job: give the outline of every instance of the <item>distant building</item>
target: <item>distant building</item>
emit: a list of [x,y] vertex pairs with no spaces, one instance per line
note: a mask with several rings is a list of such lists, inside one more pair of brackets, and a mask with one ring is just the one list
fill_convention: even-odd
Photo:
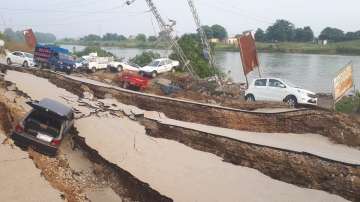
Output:
[[233,37],[231,38],[227,38],[225,41],[226,44],[230,45],[234,45],[238,43],[238,42],[237,38]]
[[319,40],[319,39],[316,41],[318,45],[321,45],[326,46],[328,44],[328,40]]
[[212,43],[219,43],[221,41],[219,39],[215,38],[211,38],[209,41]]

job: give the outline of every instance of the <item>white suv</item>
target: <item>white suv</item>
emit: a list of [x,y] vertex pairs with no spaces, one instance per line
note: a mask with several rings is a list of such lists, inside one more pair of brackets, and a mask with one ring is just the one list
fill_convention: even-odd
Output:
[[261,79],[256,79],[250,84],[248,89],[245,92],[245,99],[248,101],[272,101],[285,102],[291,106],[295,106],[299,104],[317,105],[318,100],[316,94],[313,92],[299,88],[289,82],[276,78],[259,78]]
[[146,75],[150,76],[154,78],[155,77],[160,73],[170,72],[174,72],[176,67],[178,67],[180,63],[177,61],[166,58],[161,58],[163,59],[157,59],[151,62],[151,63],[144,67],[140,68],[139,73],[142,75]]
[[6,61],[8,65],[14,64],[18,64],[23,66],[25,67],[34,66],[34,64],[33,55],[29,53],[17,51],[10,53],[7,56]]

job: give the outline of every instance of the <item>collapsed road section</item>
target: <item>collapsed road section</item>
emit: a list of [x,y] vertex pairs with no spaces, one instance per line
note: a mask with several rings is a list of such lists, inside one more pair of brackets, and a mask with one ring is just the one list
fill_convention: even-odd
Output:
[[81,97],[84,85],[98,98],[104,98],[109,95],[116,99],[122,103],[136,106],[143,110],[156,111],[165,113],[167,117],[178,120],[233,129],[243,130],[257,132],[269,132],[274,133],[278,132],[285,133],[315,133],[328,137],[334,142],[351,146],[360,147],[360,122],[346,115],[323,110],[309,109],[290,110],[278,109],[273,109],[266,112],[260,109],[253,111],[249,111],[200,103],[141,93],[123,89],[92,80],[59,74],[54,72],[35,69],[25,69],[7,66],[3,66],[2,69],[13,69],[19,71],[24,71],[46,79],[58,86],[72,92]]
[[[244,147],[253,147],[254,144],[234,138],[229,138],[229,131],[223,130],[226,134],[218,138],[210,133],[200,133],[197,138],[189,141],[189,136],[185,130],[194,129],[190,127],[182,127],[184,131],[180,130],[176,131],[171,129],[177,128],[174,119],[169,123],[162,123],[168,130],[156,130],[152,121],[161,122],[165,121],[147,116],[144,112],[131,106],[126,106],[114,100],[97,100],[89,96],[82,98],[56,87],[47,80],[27,74],[9,71],[5,78],[16,84],[18,88],[34,99],[39,99],[48,96],[72,106],[79,112],[76,126],[86,145],[108,161],[128,171],[135,177],[147,183],[153,188],[175,200],[185,201],[196,198],[200,201],[217,200],[236,200],[240,198],[250,200],[257,196],[249,195],[253,189],[262,189],[264,198],[280,201],[287,201],[296,198],[300,201],[323,200],[341,200],[334,196],[313,190],[309,190],[273,180],[255,170],[243,167],[255,168],[263,173],[276,179],[307,187],[319,189],[340,195],[350,200],[359,200],[359,167],[355,164],[360,160],[350,158],[345,154],[358,151],[347,147],[342,151],[344,155],[319,158],[321,152],[306,159],[311,150],[306,153],[288,149],[286,154],[281,152],[281,148],[274,148],[267,145],[258,144],[256,149],[245,151]],[[145,123],[145,127],[122,116],[116,112],[121,112],[133,119],[142,114],[150,123]],[[331,151],[338,146],[327,143],[330,150],[319,149],[324,153]],[[91,95],[91,89],[84,93],[84,87],[75,90],[80,94],[86,94]],[[216,154],[232,164],[226,163],[214,155],[198,151],[199,150]],[[152,135],[163,138],[171,139],[171,141],[146,136],[145,131]],[[308,175],[313,176],[312,181],[306,180],[310,177],[303,179]],[[281,164],[275,154],[281,157]],[[316,141],[324,141],[320,138],[315,138]],[[194,148],[195,150],[188,148],[184,144]],[[328,165],[331,169],[322,169]],[[233,151],[233,147],[240,149]],[[174,134],[177,138],[169,136]],[[309,164],[313,166],[300,166]],[[242,187],[243,192],[237,188]],[[41,85],[41,89],[35,87]],[[229,156],[232,152],[235,156]],[[224,151],[228,153],[224,155]],[[258,184],[254,182],[262,182]]]

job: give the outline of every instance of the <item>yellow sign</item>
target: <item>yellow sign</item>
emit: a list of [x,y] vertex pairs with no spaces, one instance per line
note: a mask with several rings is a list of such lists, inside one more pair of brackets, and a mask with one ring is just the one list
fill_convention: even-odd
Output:
[[352,88],[354,83],[353,80],[353,68],[352,64],[349,64],[341,70],[333,82],[334,84],[334,97],[335,101],[337,101],[343,97],[346,93],[346,92]]

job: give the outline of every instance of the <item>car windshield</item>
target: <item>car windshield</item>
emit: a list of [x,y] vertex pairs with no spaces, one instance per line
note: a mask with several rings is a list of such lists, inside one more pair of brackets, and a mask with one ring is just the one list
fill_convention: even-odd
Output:
[[148,66],[151,66],[155,67],[159,66],[160,61],[155,61],[151,62]]
[[28,117],[25,122],[25,128],[31,132],[38,132],[43,133],[52,137],[57,138],[60,134],[60,133],[62,122],[61,120],[57,119],[49,114],[38,110],[34,110]]
[[24,53],[24,55],[28,58],[33,58],[33,55],[28,53]]

